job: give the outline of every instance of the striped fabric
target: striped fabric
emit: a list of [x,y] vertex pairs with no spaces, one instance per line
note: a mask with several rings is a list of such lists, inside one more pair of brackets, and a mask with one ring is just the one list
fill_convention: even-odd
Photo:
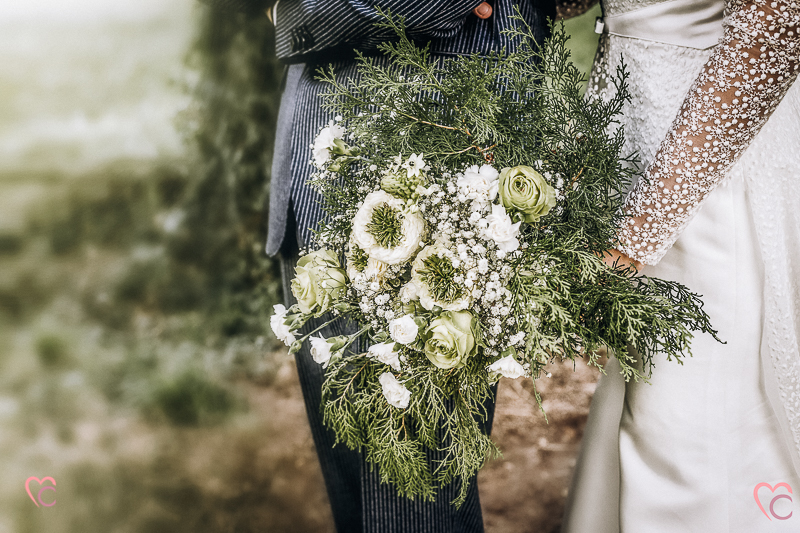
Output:
[[[294,63],[298,58],[308,60],[310,55],[336,49],[345,53],[357,48],[363,52],[374,50],[378,44],[394,37],[389,31],[374,28],[374,23],[381,20],[374,8],[379,6],[395,15],[404,16],[409,37],[425,43],[430,41],[433,54],[460,54],[483,53],[513,45],[500,32],[509,26],[514,4],[519,6],[523,16],[537,31],[543,31],[542,17],[555,17],[555,4],[551,2],[534,2],[522,0],[496,0],[492,2],[494,11],[490,18],[483,20],[472,14],[471,10],[480,4],[481,0],[437,0],[425,2],[417,0],[331,0],[322,8],[317,0],[281,1],[277,7],[277,19],[279,23],[276,29],[276,50],[279,58]],[[300,50],[292,50],[291,36],[299,26],[313,37],[311,45]],[[299,21],[285,24],[282,21]]]
[[[297,259],[297,247],[312,244],[312,231],[322,216],[318,195],[306,185],[313,170],[310,147],[320,128],[333,118],[321,108],[320,94],[326,88],[314,78],[318,68],[332,62],[337,77],[341,80],[357,75],[352,50],[357,48],[379,63],[386,60],[373,54],[378,43],[390,37],[373,28],[375,6],[390,9],[393,14],[404,16],[411,36],[421,42],[430,42],[433,56],[448,56],[477,53],[484,54],[505,48],[512,51],[516,45],[500,33],[510,26],[514,5],[518,5],[523,17],[541,41],[546,35],[546,18],[555,16],[555,0],[492,0],[493,15],[484,21],[471,13],[481,0],[280,0],[277,9],[276,47],[278,56],[290,65],[279,113],[271,182],[267,254],[281,256],[286,306],[294,303],[289,286]],[[371,470],[359,455],[341,446],[333,447],[333,433],[323,427],[320,409],[320,397],[323,372],[304,347],[295,357],[311,429],[331,504],[337,531],[343,533],[477,533],[484,531],[476,478],[470,481],[468,500],[457,510],[449,504],[457,493],[457,486],[444,487],[434,503],[409,500],[398,496],[394,488],[380,483],[379,472]],[[252,11],[263,8],[268,2],[261,0],[203,0],[209,3]],[[327,337],[348,330],[344,324],[334,323],[322,334]],[[486,407],[490,417],[486,430],[490,429],[495,406],[493,399]],[[305,325],[313,329],[319,322]]]
[[[290,187],[290,200],[298,216],[298,241],[307,245],[312,245],[312,230],[323,215],[319,205],[319,195],[305,184],[315,169],[311,163],[311,145],[320,128],[327,124],[333,117],[322,109],[320,93],[325,91],[325,85],[315,79],[316,72],[321,66],[333,65],[337,79],[344,81],[357,75],[355,63],[349,59],[328,63],[333,54],[327,53],[322,61],[319,57],[309,56],[297,86],[296,103],[292,119],[291,149],[287,152],[275,154],[274,165],[278,165],[283,158],[291,158],[289,176],[272,174],[272,192],[275,196],[270,203],[270,225],[268,234],[267,253],[276,254],[284,237],[286,214],[289,206],[275,201],[283,193],[275,190]],[[542,39],[546,36],[546,18],[554,16],[554,3],[544,0],[538,3],[534,0],[495,0],[493,16],[483,20],[469,13],[479,2],[422,2],[409,0],[380,2],[353,2],[329,2],[333,4],[379,5],[392,7],[392,12],[405,15],[412,35],[422,38],[435,17],[429,10],[444,5],[446,12],[447,30],[431,31],[442,36],[430,38],[432,56],[447,56],[476,53],[484,54],[501,49],[513,50],[516,44],[500,32],[510,27],[514,4],[518,5],[525,21],[532,27],[537,38]],[[341,19],[326,7],[328,29],[319,35],[334,47],[342,44],[331,37],[333,28],[349,31],[361,30],[364,46],[359,42],[349,42],[348,49],[358,43],[360,51],[371,52],[376,44],[388,37],[371,34],[364,17],[350,16],[356,19],[350,22]],[[320,2],[305,0],[296,2],[281,0],[278,5],[278,20],[288,24],[291,16],[302,16],[307,28],[314,28],[314,22],[323,15],[302,11],[303,6]],[[291,56],[286,47],[287,31],[280,28],[284,24],[280,21],[277,30],[278,48]],[[451,20],[455,10],[455,4],[461,4],[460,27],[453,29]],[[384,57],[371,57],[372,62],[384,63]],[[422,16],[414,9],[414,5],[421,6]],[[348,55],[340,46],[338,53]],[[361,13],[364,9],[354,9],[353,13]],[[315,36],[315,48],[321,45]]]

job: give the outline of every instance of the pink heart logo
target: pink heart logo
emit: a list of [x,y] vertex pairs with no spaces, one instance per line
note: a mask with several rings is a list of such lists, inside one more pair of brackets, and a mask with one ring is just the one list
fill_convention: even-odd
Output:
[[[26,481],[25,485],[26,491],[29,496],[38,508],[41,505],[39,504],[41,493],[44,489],[56,490],[52,487],[42,487],[37,495],[39,498],[39,502],[32,494],[29,486],[31,481],[34,480],[41,485],[46,481],[52,482],[53,486],[57,486],[55,480],[51,477],[46,477],[40,480],[40,479],[34,476],[30,476]],[[49,507],[55,504],[55,500],[52,504],[46,504],[42,501],[42,505]]]
[[[763,507],[758,494],[759,490],[763,487],[768,487],[773,494],[778,488],[785,487],[791,495],[792,493],[792,487],[787,483],[778,483],[773,488],[770,484],[761,482],[754,488],[754,498],[763,514],[771,521],[772,519]],[[783,498],[792,500],[790,496],[783,494],[775,497],[770,504],[770,511],[777,519],[784,520],[791,517],[791,513],[785,517],[780,517],[774,514],[773,506],[776,499],[780,499]]]

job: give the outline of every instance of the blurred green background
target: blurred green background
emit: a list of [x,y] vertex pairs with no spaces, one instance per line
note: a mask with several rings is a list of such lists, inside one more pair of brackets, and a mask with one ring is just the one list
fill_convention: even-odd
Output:
[[[98,0],[35,0],[0,6],[0,234],[0,533],[330,531],[329,515],[297,395],[288,391],[292,361],[272,338],[267,319],[272,304],[281,298],[275,263],[263,254],[268,175],[282,69],[273,58],[271,26],[267,19],[212,12],[191,0],[145,0],[127,5]],[[595,52],[594,11],[568,22],[576,62],[586,71]],[[28,476],[55,477],[57,506],[38,509],[23,489]]]

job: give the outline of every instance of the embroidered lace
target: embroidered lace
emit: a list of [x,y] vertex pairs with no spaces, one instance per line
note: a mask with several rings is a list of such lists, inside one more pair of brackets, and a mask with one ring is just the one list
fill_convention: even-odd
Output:
[[632,217],[619,233],[620,250],[645,264],[656,264],[695,214],[705,196],[715,188],[771,115],[797,76],[800,59],[800,3],[791,0],[732,0],[726,5],[725,32],[722,41],[709,58],[685,99],[676,119],[644,175],[629,194],[625,208]]

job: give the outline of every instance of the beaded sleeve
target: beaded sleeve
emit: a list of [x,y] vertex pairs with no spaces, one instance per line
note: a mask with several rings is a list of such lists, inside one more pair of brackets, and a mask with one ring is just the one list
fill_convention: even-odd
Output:
[[619,232],[619,250],[644,264],[655,265],[669,249],[700,207],[703,200],[721,181],[770,116],[796,78],[800,67],[800,0],[730,0],[726,7],[724,36],[690,89],[667,135],[649,166],[626,200],[624,210],[630,216]]

